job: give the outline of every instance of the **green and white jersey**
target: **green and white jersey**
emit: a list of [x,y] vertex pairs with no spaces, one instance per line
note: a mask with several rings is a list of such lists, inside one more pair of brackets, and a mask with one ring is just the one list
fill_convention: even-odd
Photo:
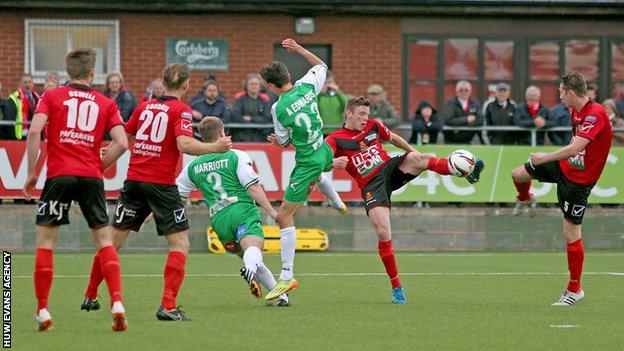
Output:
[[197,157],[185,167],[177,178],[176,183],[181,197],[187,197],[195,189],[199,189],[202,193],[209,210],[211,219],[222,210],[235,203],[243,203],[256,204],[246,190],[249,186],[259,182],[258,176],[253,169],[251,160],[245,152],[233,148],[229,152],[203,155]]
[[327,70],[327,65],[318,65],[311,68],[306,75],[296,82],[292,89],[282,94],[279,99],[272,107],[271,111],[274,123],[276,137],[279,144],[285,146],[290,143],[296,148],[296,159],[313,154],[321,145],[323,141],[322,129],[323,125],[318,109],[317,98],[325,81]]

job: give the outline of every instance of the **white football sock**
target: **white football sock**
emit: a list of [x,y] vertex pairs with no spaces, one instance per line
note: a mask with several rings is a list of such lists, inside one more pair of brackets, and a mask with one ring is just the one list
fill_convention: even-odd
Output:
[[327,175],[321,174],[320,178],[316,183],[318,188],[321,192],[327,199],[331,203],[332,207],[343,207],[344,203],[334,188],[330,179]]
[[264,264],[260,265],[259,264],[256,274],[256,276],[258,280],[263,287],[269,291],[273,290],[276,284],[276,281],[271,271]]
[[125,313],[125,309],[120,301],[115,301],[113,304],[111,311],[111,313]]
[[262,264],[262,254],[259,248],[255,246],[251,246],[246,249],[244,253],[243,258],[244,265],[246,269],[256,273],[259,265]]
[[295,227],[288,227],[280,230],[280,242],[281,256],[282,266],[280,276],[280,280],[289,280],[293,278],[294,271],[293,273],[294,264],[296,241],[296,231]]
[[43,322],[51,319],[51,316],[47,308],[42,308],[44,309],[39,310],[37,315],[36,318],[37,321],[42,323]]

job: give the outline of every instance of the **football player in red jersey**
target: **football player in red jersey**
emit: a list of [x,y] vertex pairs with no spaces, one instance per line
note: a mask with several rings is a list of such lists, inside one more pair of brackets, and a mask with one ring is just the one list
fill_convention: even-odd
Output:
[[585,294],[580,285],[584,255],[584,249],[581,234],[581,226],[590,193],[603,171],[609,152],[612,139],[612,128],[608,117],[603,107],[598,103],[591,101],[587,96],[587,85],[580,73],[570,72],[562,75],[559,89],[561,102],[570,109],[574,135],[569,145],[551,153],[532,153],[528,162],[512,171],[511,175],[518,192],[518,204],[526,205],[532,201],[533,195],[529,192],[532,179],[557,184],[557,195],[559,206],[564,215],[563,232],[567,250],[568,266],[570,274],[568,285],[560,298],[553,306],[570,306],[582,299]]
[[103,177],[103,163],[99,156],[100,145],[107,131],[122,150],[126,149],[128,144],[120,115],[114,102],[90,87],[95,74],[96,51],[90,48],[77,48],[66,55],[66,68],[72,82],[66,86],[47,91],[38,104],[27,138],[28,174],[23,193],[28,198],[37,181],[36,166],[42,131],[47,127],[47,178],[37,206],[36,229],[36,251],[34,280],[35,292],[38,302],[36,317],[41,332],[52,328],[52,319],[47,305],[53,278],[53,248],[61,225],[69,223],[68,213],[73,200],[78,203],[89,226],[103,267],[101,274],[106,281],[110,295],[113,318],[112,330],[123,331],[127,326],[125,310],[122,303],[121,280],[119,259],[111,238],[105,201]]
[[[346,121],[342,128],[330,134],[326,139],[334,153],[334,167],[346,170],[356,181],[361,190],[362,197],[367,213],[378,236],[378,251],[390,280],[393,290],[392,302],[396,304],[406,304],[406,299],[400,280],[391,239],[390,212],[392,191],[400,188],[426,170],[430,170],[442,175],[450,175],[448,159],[419,153],[400,136],[392,132],[377,120],[370,119],[370,101],[362,97],[348,100],[345,111]],[[403,155],[391,158],[383,148],[381,141],[386,141],[406,151]],[[483,160],[476,160],[474,171],[465,178],[471,183],[477,183],[484,166]]]
[[[116,207],[114,219],[111,223],[114,243],[118,249],[122,246],[130,231],[139,231],[146,218],[152,213],[156,224],[158,235],[164,236],[169,245],[169,254],[164,270],[164,286],[161,304],[156,314],[158,320],[181,321],[191,320],[176,306],[176,298],[184,278],[186,258],[189,248],[188,231],[189,227],[186,212],[175,184],[176,170],[181,152],[195,155],[228,151],[231,146],[230,136],[223,136],[213,143],[203,143],[193,138],[192,109],[180,100],[189,89],[190,69],[184,64],[169,64],[164,68],[162,76],[165,87],[165,95],[142,103],[137,108],[124,128],[130,140],[131,154],[127,177]],[[102,278],[102,263],[96,255],[93,262],[89,285],[81,308],[88,311],[100,309],[97,299],[97,290]],[[111,165],[125,150],[112,142],[104,157],[104,167]]]

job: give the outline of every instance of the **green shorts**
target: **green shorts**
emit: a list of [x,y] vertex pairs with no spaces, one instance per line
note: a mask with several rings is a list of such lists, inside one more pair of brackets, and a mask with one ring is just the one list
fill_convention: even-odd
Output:
[[290,176],[288,186],[284,194],[284,198],[287,202],[294,203],[302,203],[307,201],[311,189],[311,185],[317,181],[322,173],[331,169],[333,164],[333,153],[330,147],[327,143],[323,142],[318,150],[312,155],[305,158],[296,158],[296,164]]
[[252,235],[264,239],[261,215],[256,205],[248,203],[237,203],[231,205],[217,213],[212,219],[212,226],[222,244],[228,252],[237,254],[241,252],[240,242],[243,237]]

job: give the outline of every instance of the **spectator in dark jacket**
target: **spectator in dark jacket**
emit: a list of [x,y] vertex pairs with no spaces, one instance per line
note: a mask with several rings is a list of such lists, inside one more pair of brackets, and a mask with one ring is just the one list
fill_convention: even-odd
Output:
[[[440,116],[444,125],[456,127],[479,127],[483,125],[483,118],[480,112],[481,110],[479,101],[475,99],[470,98],[471,92],[471,84],[467,81],[459,81],[455,88],[456,96],[448,100],[440,112]],[[444,131],[445,143],[452,144],[471,144],[475,135],[480,135],[480,131]]]
[[[540,130],[553,127],[555,126],[554,122],[551,117],[549,109],[542,104],[540,100],[541,96],[541,90],[535,86],[530,86],[526,89],[525,98],[525,103],[521,104],[516,110],[514,121],[517,126],[528,128],[536,128]],[[522,145],[531,145],[531,132],[519,132],[518,143]],[[544,145],[545,135],[545,131],[537,131],[536,145]]]
[[570,111],[560,100],[550,111],[551,117],[553,121],[553,127],[569,127],[571,131],[565,132],[566,131],[554,132],[555,131],[548,132],[548,137],[554,145],[560,146],[564,146],[569,144],[572,136],[571,129],[571,120]]
[[419,103],[412,121],[413,128],[411,137],[409,142],[415,145],[418,141],[418,136],[420,133],[422,144],[436,144],[437,142],[438,135],[443,129],[442,123],[437,114],[437,112],[429,102],[424,100]]
[[[209,115],[221,119],[224,124],[231,123],[230,111],[227,106],[227,101],[219,95],[219,88],[215,81],[208,81],[204,83],[203,99],[195,101],[189,105],[192,109],[193,118],[198,122]],[[195,136],[198,140],[202,140],[198,130],[196,128],[195,132]]]
[[116,103],[121,116],[125,123],[129,120],[137,104],[135,98],[131,92],[125,89],[122,74],[120,73],[111,73],[106,78],[106,85],[104,95],[114,100]]
[[[233,104],[230,111],[231,119],[233,123],[253,124],[263,124],[272,123],[272,119],[270,110],[270,106],[267,100],[260,95],[260,80],[257,76],[253,75],[245,79],[245,94],[236,99]],[[271,133],[271,129],[240,129],[232,133],[232,140],[238,142],[266,142],[267,136]]]
[[[509,99],[510,93],[510,87],[507,83],[501,82],[496,85],[496,95],[494,100],[487,105],[485,112],[485,124],[488,126],[514,126],[514,116],[516,109],[516,104]],[[511,145],[515,144],[515,140],[516,134],[512,131],[488,131],[488,136],[491,144],[498,145]]]

